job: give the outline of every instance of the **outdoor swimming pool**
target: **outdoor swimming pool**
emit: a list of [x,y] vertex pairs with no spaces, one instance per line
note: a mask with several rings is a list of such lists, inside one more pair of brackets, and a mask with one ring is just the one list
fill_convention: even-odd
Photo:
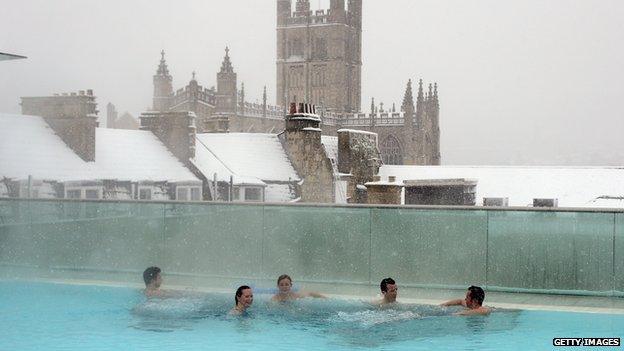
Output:
[[218,349],[239,350],[525,350],[551,350],[553,337],[624,337],[624,315],[533,311],[498,311],[484,317],[457,317],[450,314],[456,310],[424,305],[405,305],[395,309],[377,309],[360,300],[302,300],[286,304],[272,305],[267,294],[257,294],[250,314],[245,317],[228,317],[227,312],[233,305],[233,294],[200,294],[196,296],[155,302],[146,300],[138,289],[87,285],[75,285],[10,281],[0,281],[0,324],[2,328],[0,350],[202,350]]

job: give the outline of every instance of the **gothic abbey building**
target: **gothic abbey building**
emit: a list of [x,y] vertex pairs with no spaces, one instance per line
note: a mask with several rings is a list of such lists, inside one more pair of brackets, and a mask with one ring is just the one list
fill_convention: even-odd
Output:
[[316,105],[321,117],[323,135],[336,135],[339,129],[354,129],[378,133],[379,147],[384,164],[411,165],[440,165],[439,101],[436,83],[423,89],[422,79],[418,83],[418,89],[414,100],[411,79],[407,84],[400,109],[384,107],[383,102],[378,105],[372,100],[369,113],[362,112],[361,102],[362,34],[362,0],[331,0],[330,9],[311,11],[309,0],[296,0],[294,12],[291,0],[277,0],[276,106],[267,104],[266,86],[263,92],[262,104],[246,102],[244,85],[238,86],[236,74],[227,47],[221,67],[217,75],[217,86],[209,88],[199,85],[194,75],[186,87],[174,91],[163,52],[154,80],[153,111],[193,111],[197,117],[197,130],[201,133],[245,132],[254,133],[280,133],[284,128],[284,117],[290,102],[304,102]]

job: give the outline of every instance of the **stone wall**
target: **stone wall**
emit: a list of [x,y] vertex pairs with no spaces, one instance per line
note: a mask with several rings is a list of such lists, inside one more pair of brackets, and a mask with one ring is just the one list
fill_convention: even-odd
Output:
[[96,99],[91,90],[75,93],[51,96],[47,97],[21,97],[22,114],[27,115],[42,116],[59,137],[80,157],[86,161],[95,161],[95,129],[97,126],[97,108]]
[[155,134],[182,163],[188,164],[190,159],[195,157],[195,141],[196,137],[195,116],[194,112],[145,112],[140,116],[141,124],[141,130],[148,130]]
[[398,185],[384,184],[370,184],[370,183],[366,185],[367,189],[368,203],[371,204],[392,204],[401,205],[401,193],[402,187]]
[[320,119],[314,112],[314,106],[300,103],[298,108],[293,104],[290,114],[286,116],[284,133],[279,134],[292,165],[302,179],[301,190],[301,202],[320,203],[333,203],[335,199],[335,182],[332,164],[326,154],[321,141]]

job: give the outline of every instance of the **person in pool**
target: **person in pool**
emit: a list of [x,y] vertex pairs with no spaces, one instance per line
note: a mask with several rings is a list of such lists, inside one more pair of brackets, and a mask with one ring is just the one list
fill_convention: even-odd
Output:
[[449,306],[460,305],[466,308],[466,309],[457,313],[455,315],[486,315],[490,313],[491,309],[482,305],[485,298],[485,294],[484,290],[480,287],[476,286],[470,286],[467,290],[466,295],[464,299],[460,299],[452,300],[442,303],[441,306]]
[[160,298],[169,297],[169,293],[160,289],[162,282],[161,268],[154,266],[146,268],[143,273],[143,277],[146,287],[143,293],[148,297],[158,297]]
[[398,287],[396,283],[392,278],[388,277],[381,281],[380,286],[381,293],[383,297],[382,299],[374,302],[375,305],[384,306],[395,303],[397,298],[398,292]]
[[292,280],[290,276],[286,274],[282,274],[284,275],[279,276],[277,282],[278,292],[272,297],[272,301],[280,302],[298,299],[307,297],[322,298],[326,298],[325,296],[319,293],[313,292],[292,292]]
[[236,290],[235,297],[235,307],[228,314],[237,316],[245,314],[248,308],[252,305],[253,301],[253,293],[252,288],[246,285],[242,285]]

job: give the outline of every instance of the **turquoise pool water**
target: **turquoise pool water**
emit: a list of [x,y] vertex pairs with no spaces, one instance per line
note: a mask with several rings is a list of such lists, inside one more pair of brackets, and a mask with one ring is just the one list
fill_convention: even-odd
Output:
[[[0,350],[284,350],[540,350],[567,349],[552,347],[552,337],[624,337],[624,315],[616,315],[531,311],[497,311],[488,316],[460,317],[450,315],[457,310],[432,306],[408,305],[382,310],[372,307],[363,301],[329,300],[307,300],[277,305],[269,303],[269,295],[257,294],[250,314],[244,318],[228,317],[226,312],[233,306],[233,294],[207,294],[160,301],[147,301],[136,289],[108,287],[0,281]],[[604,347],[596,349],[609,350],[622,349]]]

